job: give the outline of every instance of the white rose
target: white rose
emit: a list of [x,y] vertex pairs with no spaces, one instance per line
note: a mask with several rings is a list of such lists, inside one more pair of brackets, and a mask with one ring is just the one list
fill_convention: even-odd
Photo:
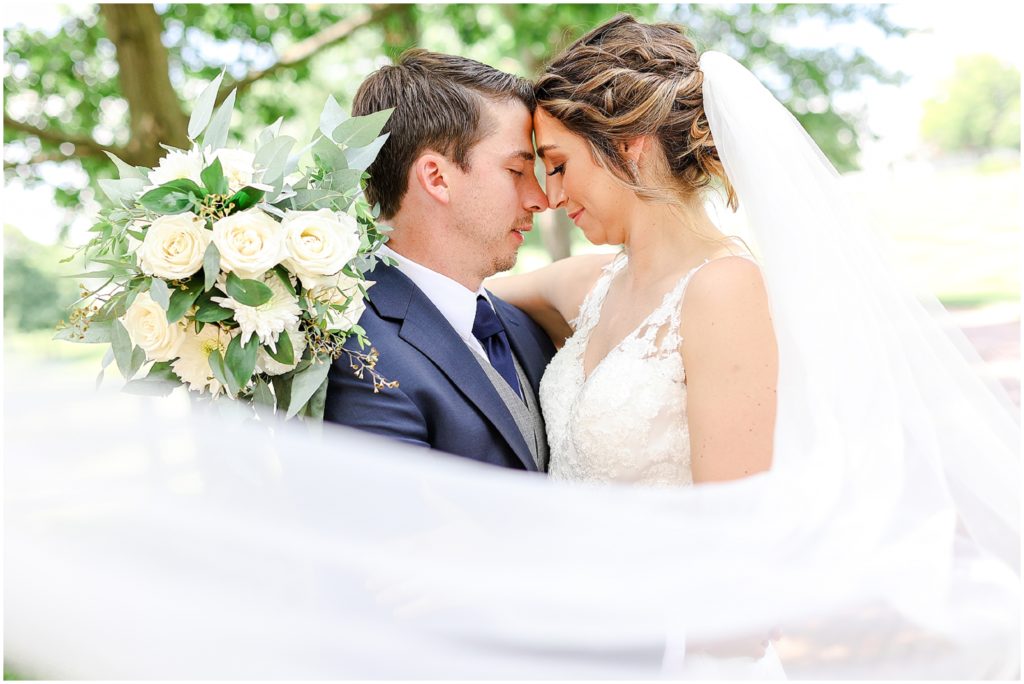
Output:
[[[361,282],[366,290],[375,283],[371,281],[360,281],[341,274],[334,281],[334,285],[320,286],[308,291],[308,297],[312,300],[333,304],[342,304],[352,298],[343,312],[339,312],[333,309],[329,309],[327,315],[327,329],[331,331],[347,331],[357,324],[365,309],[365,301],[357,285]],[[311,305],[310,310],[315,316],[315,309]]]
[[182,279],[194,274],[202,267],[204,254],[212,238],[212,234],[205,226],[205,221],[191,212],[161,216],[154,220],[147,231],[138,253],[140,267],[145,273],[167,279]]
[[167,320],[166,311],[146,292],[138,294],[124,316],[120,319],[134,344],[145,350],[148,361],[169,361],[177,356],[185,337],[181,323],[169,324]]
[[213,159],[219,159],[221,164],[223,174],[228,183],[229,193],[233,193],[253,183],[255,170],[254,165],[255,154],[239,149],[222,148],[211,154],[209,160],[212,164]]
[[306,347],[306,336],[296,328],[291,328],[286,331],[293,350],[293,363],[289,365],[282,364],[273,359],[261,344],[257,354],[256,372],[272,376],[279,375],[291,371],[297,366]]
[[185,178],[192,180],[201,186],[201,173],[204,167],[203,155],[200,149],[196,147],[188,151],[174,150],[169,152],[148,175],[149,180],[153,187],[158,186],[173,180]]
[[212,238],[221,255],[221,268],[227,272],[233,272],[241,278],[255,279],[263,275],[266,271],[279,263],[287,254],[285,246],[285,232],[280,223],[259,209],[253,208],[216,221],[213,226]]
[[347,214],[334,212],[328,209],[322,209],[315,211],[287,211],[282,222],[287,234],[286,243],[289,257],[281,263],[298,277],[305,289],[329,284],[330,279],[324,278],[336,274],[357,254],[360,243],[360,232],[356,220]]

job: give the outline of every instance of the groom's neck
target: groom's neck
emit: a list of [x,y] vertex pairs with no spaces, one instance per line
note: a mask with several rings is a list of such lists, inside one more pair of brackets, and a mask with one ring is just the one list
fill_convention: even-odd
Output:
[[472,263],[480,257],[474,254],[468,258],[459,254],[459,250],[448,244],[438,235],[420,228],[396,225],[397,221],[385,221],[394,228],[389,234],[388,247],[400,255],[428,269],[454,280],[473,292],[478,290],[483,281],[483,276],[478,264]]

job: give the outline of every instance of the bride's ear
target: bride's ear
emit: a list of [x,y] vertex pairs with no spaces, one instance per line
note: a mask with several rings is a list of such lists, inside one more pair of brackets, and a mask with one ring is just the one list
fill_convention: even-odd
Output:
[[635,164],[638,164],[649,143],[649,136],[644,135],[630,139],[620,144],[620,151],[625,157],[628,160]]
[[450,200],[450,190],[448,180],[448,175],[450,164],[444,156],[433,152],[426,152],[414,161],[412,169],[412,181],[429,196],[433,199],[443,204],[448,204]]

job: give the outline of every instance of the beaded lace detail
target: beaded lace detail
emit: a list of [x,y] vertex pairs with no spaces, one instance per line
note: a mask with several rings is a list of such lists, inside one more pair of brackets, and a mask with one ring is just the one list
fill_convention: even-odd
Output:
[[606,268],[582,303],[579,315],[572,323],[575,332],[550,362],[540,385],[540,399],[546,423],[550,453],[549,476],[555,479],[600,482],[626,482],[652,485],[675,486],[692,484],[685,373],[680,349],[680,306],[689,280],[707,261],[687,273],[648,316],[585,375],[584,356],[592,331],[597,323],[611,282],[627,263],[626,252],[620,253]]

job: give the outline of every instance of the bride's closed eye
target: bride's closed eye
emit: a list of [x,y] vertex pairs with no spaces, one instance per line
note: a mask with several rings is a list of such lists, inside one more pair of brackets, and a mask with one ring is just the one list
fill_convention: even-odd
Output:
[[550,177],[551,176],[558,175],[564,173],[565,163],[563,163],[555,167],[554,167],[552,171],[545,174]]

